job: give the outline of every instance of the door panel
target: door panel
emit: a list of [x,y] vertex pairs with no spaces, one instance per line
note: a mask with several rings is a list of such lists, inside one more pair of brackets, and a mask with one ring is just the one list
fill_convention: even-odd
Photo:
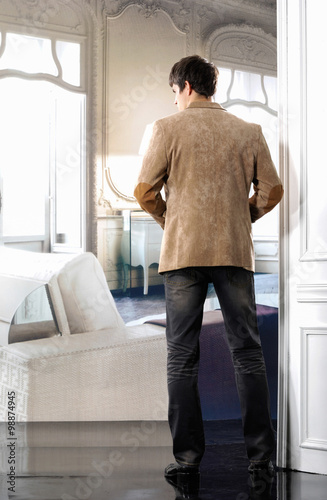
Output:
[[280,344],[280,368],[278,465],[302,471],[327,474],[327,426],[325,417],[327,409],[327,364],[325,360],[327,349],[327,233],[326,224],[327,212],[325,152],[325,107],[324,92],[325,80],[320,74],[319,58],[327,50],[327,40],[324,20],[327,14],[327,4],[322,0],[310,3],[305,0],[287,1],[279,0],[279,64],[280,92],[281,169],[285,187],[285,195],[282,210],[281,263]]

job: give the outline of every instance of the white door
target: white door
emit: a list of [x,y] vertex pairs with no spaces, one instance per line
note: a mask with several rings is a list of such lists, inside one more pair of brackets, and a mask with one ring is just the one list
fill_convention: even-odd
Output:
[[281,211],[281,249],[280,356],[279,424],[278,429],[278,465],[297,470],[316,473],[327,474],[327,265],[327,224],[326,93],[327,68],[324,61],[327,50],[327,34],[326,27],[327,5],[325,0],[278,0],[279,44],[280,116],[281,144],[280,167],[285,187],[285,195]]

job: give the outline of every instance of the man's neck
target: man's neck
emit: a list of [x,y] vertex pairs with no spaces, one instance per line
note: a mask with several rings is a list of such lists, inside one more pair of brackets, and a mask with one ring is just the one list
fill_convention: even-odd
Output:
[[212,102],[212,97],[207,97],[203,95],[197,93],[193,91],[191,95],[189,96],[189,100],[188,105],[189,105],[193,102]]

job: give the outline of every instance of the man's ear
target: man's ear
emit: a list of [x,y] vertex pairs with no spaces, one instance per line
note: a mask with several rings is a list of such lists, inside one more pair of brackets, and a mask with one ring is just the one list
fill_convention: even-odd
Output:
[[187,95],[191,95],[193,89],[192,88],[191,84],[187,81],[185,81],[185,85],[184,89],[186,90]]

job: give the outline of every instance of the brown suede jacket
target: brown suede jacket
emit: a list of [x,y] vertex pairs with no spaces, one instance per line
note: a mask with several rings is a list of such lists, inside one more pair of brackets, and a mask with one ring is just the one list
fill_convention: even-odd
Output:
[[[274,208],[283,197],[283,189],[260,126],[246,122],[225,111],[219,104],[205,101],[194,101],[187,109],[155,122],[152,137],[141,168],[134,194],[141,207],[155,219],[164,230],[159,267],[159,272],[197,266],[238,266],[254,271],[254,255],[251,224]],[[249,200],[249,193],[252,182],[254,187],[254,195]],[[165,201],[159,192],[165,187]]]

